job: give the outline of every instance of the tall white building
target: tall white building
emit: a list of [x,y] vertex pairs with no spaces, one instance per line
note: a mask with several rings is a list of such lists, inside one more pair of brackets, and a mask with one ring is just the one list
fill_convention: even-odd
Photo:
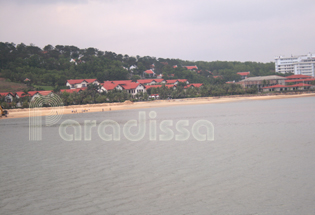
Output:
[[297,75],[299,74],[311,76],[315,77],[315,54],[311,54],[296,56],[286,57],[280,56],[275,58],[275,71],[281,73],[293,73]]

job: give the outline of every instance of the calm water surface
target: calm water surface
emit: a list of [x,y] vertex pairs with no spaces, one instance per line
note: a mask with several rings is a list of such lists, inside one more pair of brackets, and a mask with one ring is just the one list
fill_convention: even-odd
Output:
[[[59,134],[59,124],[67,119],[75,120],[83,126],[85,120],[96,120],[97,125],[107,118],[119,123],[121,127],[130,119],[138,119],[139,110],[133,110],[65,115],[58,124],[50,127],[43,127],[43,141],[29,141],[29,119],[0,119],[0,214],[135,214],[139,215],[156,214],[315,214],[315,97],[243,102],[144,109],[149,124],[149,111],[157,112],[156,120],[158,125],[163,120],[174,120],[172,128],[176,134],[175,123],[180,120],[189,120],[188,131],[194,122],[204,118],[213,123],[215,131],[215,140],[202,142],[195,140],[192,136],[186,141],[149,141],[148,128],[144,138],[136,142],[128,141],[121,133],[121,140],[108,142],[101,139],[97,132],[97,128],[92,128],[92,141],[64,141]],[[157,134],[163,134],[158,128]],[[69,134],[74,131],[68,128]]]

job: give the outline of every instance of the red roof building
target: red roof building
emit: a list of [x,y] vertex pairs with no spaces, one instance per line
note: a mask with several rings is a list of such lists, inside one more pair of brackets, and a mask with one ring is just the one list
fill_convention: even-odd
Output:
[[250,74],[250,72],[237,72],[237,74],[242,76],[246,76]]
[[187,79],[177,79],[178,82],[188,83],[187,84],[189,83]]
[[289,80],[300,79],[308,79],[313,78],[315,77],[304,75],[293,75],[285,77]]
[[289,86],[285,85],[281,85],[277,84],[278,85],[266,86],[268,87],[263,87],[263,89],[267,89],[278,88],[286,88]]
[[49,95],[49,94],[53,92],[54,91],[38,91],[39,94],[43,96]]
[[195,64],[195,66],[184,66],[186,69],[191,70],[198,70],[198,68]]
[[201,83],[192,83],[194,84],[189,84],[186,86],[184,87],[186,88],[193,87],[198,88],[204,85]]
[[144,72],[144,73],[149,74],[153,74],[155,73],[151,70],[147,70],[145,71]]
[[164,82],[164,79],[141,79],[137,80],[138,83],[145,84],[149,84],[160,83]]
[[250,76],[250,72],[249,71],[247,72],[237,72],[237,74],[241,76],[241,79],[246,79],[249,74]]
[[122,85],[122,86],[128,84],[132,82],[132,80],[116,80],[112,81],[105,81],[108,82],[113,82],[111,83]]
[[220,76],[213,76],[213,78],[221,78],[222,80],[222,76],[218,75]]
[[86,87],[88,83],[89,84],[95,83],[95,84],[99,85],[99,81],[98,83],[97,79],[69,79],[71,80],[67,80],[66,86],[70,87],[70,89],[77,88],[79,88]]
[[[105,81],[102,85],[103,89],[104,87],[106,91],[114,90],[116,87],[116,89],[120,89],[121,88],[122,90],[122,86],[118,83],[115,83],[111,81]],[[118,82],[120,82],[119,80]]]
[[1,97],[5,96],[9,94],[8,92],[3,92],[5,93],[0,93],[0,97]]
[[174,84],[178,82],[176,79],[172,79],[174,80],[166,80],[166,83],[169,84]]
[[[285,83],[295,83],[300,82],[309,83],[313,81],[315,81],[315,78],[309,78],[305,79],[295,79],[285,80]],[[309,77],[311,77],[310,75]]]

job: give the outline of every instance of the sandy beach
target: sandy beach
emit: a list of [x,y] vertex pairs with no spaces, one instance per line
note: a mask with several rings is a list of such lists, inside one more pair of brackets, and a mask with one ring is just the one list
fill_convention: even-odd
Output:
[[[43,116],[49,115],[64,114],[83,114],[89,112],[115,111],[118,110],[139,109],[146,108],[154,108],[170,106],[188,105],[205,104],[220,103],[241,101],[248,100],[259,100],[280,99],[291,98],[306,97],[315,96],[315,93],[304,93],[302,94],[292,94],[270,95],[239,95],[216,97],[210,97],[188,98],[182,99],[162,100],[158,100],[142,102],[134,102],[127,101],[120,103],[107,103],[95,104],[75,105],[60,107],[53,108],[49,107],[45,108],[40,108],[41,114]],[[9,114],[7,118],[18,118],[29,117],[29,109],[8,109]],[[2,117],[3,120],[7,117]]]

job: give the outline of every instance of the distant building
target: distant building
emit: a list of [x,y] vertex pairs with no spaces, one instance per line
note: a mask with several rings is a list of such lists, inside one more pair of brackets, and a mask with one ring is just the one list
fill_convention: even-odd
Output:
[[143,76],[146,77],[144,76],[153,77],[155,76],[155,73],[151,70],[147,70],[143,72]]
[[198,68],[195,64],[195,66],[184,66],[186,69],[191,70],[198,70]]
[[16,96],[12,93],[10,92],[6,92],[4,93],[0,93],[0,97],[4,97],[4,101],[8,103],[10,103],[14,100],[12,99]]
[[258,89],[262,89],[263,87],[275,85],[285,85],[285,82],[286,78],[284,77],[279,76],[275,75],[270,75],[272,76],[267,76],[251,77],[242,80],[236,83],[239,84],[244,88],[248,88],[256,86]]
[[67,80],[66,85],[67,86],[71,88],[69,89],[73,89],[87,87],[88,84],[95,84],[99,85],[100,83],[96,80],[98,79],[75,79],[73,80]]
[[165,82],[165,80],[164,79],[160,79],[156,78],[158,79],[139,79],[138,78],[137,83],[140,83],[144,85],[160,84],[164,84]]
[[249,74],[250,76],[250,72],[249,71],[247,72],[237,72],[237,74],[241,76],[241,79],[246,79]]
[[305,55],[286,57],[280,56],[275,58],[275,71],[279,73],[293,73],[296,75],[302,75],[315,76],[315,54],[311,54]]
[[307,90],[311,88],[313,88],[313,86],[309,84],[299,83],[300,84],[290,85],[275,85],[271,86],[263,87],[263,91],[265,92],[274,91],[284,91],[301,90]]
[[292,75],[285,77],[288,79],[284,82],[287,84],[299,83],[310,84],[314,81],[315,81],[315,78],[311,76],[301,75]]
[[146,92],[145,86],[143,84],[139,83],[132,82],[131,80],[119,80],[117,81],[105,81],[101,86],[101,90],[100,88],[99,92],[107,92],[113,90],[125,90],[125,91],[133,96],[137,95],[136,94],[141,92],[144,93]]

